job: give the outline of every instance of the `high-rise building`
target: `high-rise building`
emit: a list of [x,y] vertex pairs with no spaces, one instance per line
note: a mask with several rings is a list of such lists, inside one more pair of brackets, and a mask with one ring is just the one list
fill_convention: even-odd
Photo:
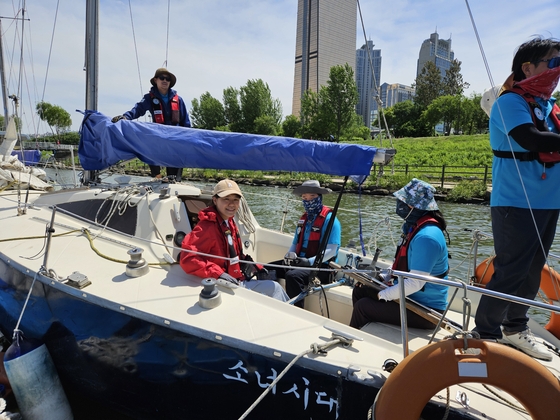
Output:
[[384,109],[391,107],[397,103],[406,101],[407,100],[413,100],[415,93],[415,89],[409,86],[404,85],[400,84],[390,84],[384,83],[381,87],[381,99]]
[[[371,124],[376,120],[378,109],[377,101],[373,99],[379,94],[381,66],[382,59],[380,49],[373,50],[374,43],[370,40],[356,51],[356,63],[355,67],[356,83],[359,96],[359,101],[356,107],[356,113],[362,116],[365,127],[371,128]],[[373,67],[373,74],[370,62],[370,56]],[[374,74],[375,76],[375,84],[374,81]]]
[[451,63],[454,59],[454,53],[451,48],[451,37],[447,40],[439,39],[438,32],[431,34],[429,39],[424,40],[421,47],[417,64],[417,76],[420,74],[427,61],[432,61],[440,71],[442,78],[446,75],[446,71],[450,68]]
[[299,117],[301,106],[301,99],[305,91],[309,89],[315,92],[319,91],[321,85],[326,85],[331,67],[348,63],[353,69],[355,61],[356,29],[357,19],[357,4],[355,0],[298,0],[298,9],[295,60],[295,69],[292,114]]

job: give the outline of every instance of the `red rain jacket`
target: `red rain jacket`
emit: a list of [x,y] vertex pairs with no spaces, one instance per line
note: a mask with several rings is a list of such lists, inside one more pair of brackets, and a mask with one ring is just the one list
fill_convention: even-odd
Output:
[[[219,215],[215,207],[212,206],[200,211],[198,215],[199,221],[195,228],[185,238],[182,244],[182,248],[188,250],[226,257],[229,257],[229,255],[226,236],[219,224],[224,221]],[[244,280],[244,276],[240,269],[240,264],[230,264],[228,260],[203,256],[186,252],[181,252],[180,265],[186,273],[198,276],[202,278],[210,277],[217,278],[222,274],[226,272],[238,280]],[[229,219],[228,224],[231,231],[237,256],[242,259],[242,249],[238,230],[233,219]]]

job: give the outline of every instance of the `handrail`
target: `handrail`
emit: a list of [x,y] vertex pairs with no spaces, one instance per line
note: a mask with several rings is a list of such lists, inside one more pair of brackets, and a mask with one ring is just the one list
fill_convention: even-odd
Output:
[[408,336],[406,318],[405,296],[404,283],[404,277],[420,280],[425,282],[438,284],[446,286],[459,288],[508,301],[523,304],[528,306],[535,307],[558,313],[560,313],[560,307],[553,305],[539,302],[491,290],[483,289],[479,287],[468,285],[464,283],[408,272],[397,270],[388,270],[393,275],[398,277],[400,286],[399,290],[400,294],[401,324],[404,357],[408,357]]

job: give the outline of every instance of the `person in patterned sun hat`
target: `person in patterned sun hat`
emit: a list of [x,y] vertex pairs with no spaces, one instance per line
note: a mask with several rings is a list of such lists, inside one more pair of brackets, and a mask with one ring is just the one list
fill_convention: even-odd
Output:
[[[393,194],[397,198],[396,213],[404,220],[403,231],[392,269],[442,278],[446,278],[449,271],[447,245],[444,234],[447,224],[434,198],[435,188],[427,182],[415,178],[404,187]],[[360,329],[371,321],[400,325],[400,307],[394,300],[399,298],[399,286],[396,284],[379,292],[360,283],[355,286],[352,297],[354,306],[350,326]],[[448,287],[409,278],[404,278],[405,294],[417,302],[441,313],[446,309]],[[432,323],[415,313],[407,310],[408,327],[429,329],[435,327]]]

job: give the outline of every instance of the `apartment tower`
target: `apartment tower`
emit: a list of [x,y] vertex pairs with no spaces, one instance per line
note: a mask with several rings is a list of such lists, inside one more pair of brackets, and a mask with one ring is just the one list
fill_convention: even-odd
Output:
[[301,99],[305,91],[309,89],[315,92],[319,92],[320,86],[325,85],[329,77],[330,68],[336,65],[343,65],[347,63],[354,69],[355,59],[357,12],[357,4],[355,0],[298,0],[297,29],[295,59],[295,71],[293,97],[292,114],[300,117]]
[[397,103],[403,102],[407,100],[413,100],[415,93],[415,89],[409,86],[404,85],[399,83],[393,84],[383,83],[381,87],[381,99],[384,109],[394,106]]

